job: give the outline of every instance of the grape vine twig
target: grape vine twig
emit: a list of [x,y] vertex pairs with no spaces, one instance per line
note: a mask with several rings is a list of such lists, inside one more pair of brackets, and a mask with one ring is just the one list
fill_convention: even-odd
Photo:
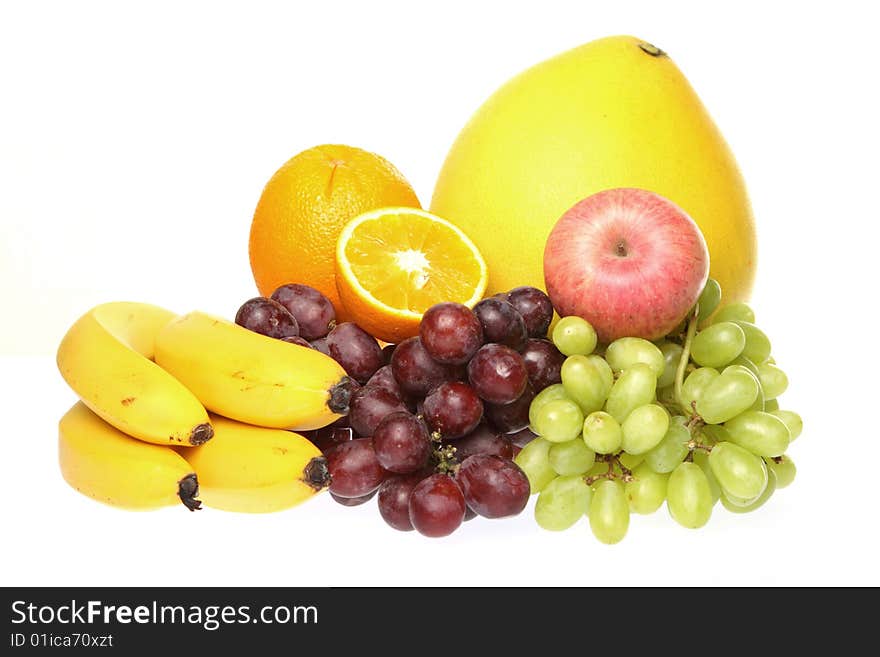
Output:
[[692,411],[686,403],[683,397],[682,388],[685,373],[690,357],[690,350],[693,339],[696,333],[699,310],[699,304],[695,304],[691,316],[688,322],[686,335],[678,365],[674,384],[675,400],[686,416],[691,417]]

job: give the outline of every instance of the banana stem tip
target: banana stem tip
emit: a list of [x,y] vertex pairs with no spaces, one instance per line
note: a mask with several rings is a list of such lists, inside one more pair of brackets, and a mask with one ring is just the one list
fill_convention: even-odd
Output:
[[213,427],[209,423],[204,423],[196,426],[192,431],[189,437],[190,444],[196,446],[204,444],[213,437],[214,433]]
[[199,488],[197,477],[195,473],[191,473],[183,478],[178,483],[178,496],[183,504],[191,511],[200,510],[202,504],[200,500],[194,499],[198,496]]

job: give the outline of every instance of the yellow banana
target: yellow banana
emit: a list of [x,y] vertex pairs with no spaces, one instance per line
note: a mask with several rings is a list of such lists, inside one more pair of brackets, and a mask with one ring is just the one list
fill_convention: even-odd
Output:
[[152,305],[129,302],[111,302],[94,307],[74,323],[62,340],[57,353],[57,364],[63,377],[89,408],[113,426],[131,436],[156,444],[195,445],[209,440],[213,433],[205,409],[195,396],[171,375],[152,362],[155,337],[159,329],[175,317],[174,313]]
[[226,320],[196,311],[172,320],[159,331],[155,344],[155,361],[177,378],[212,412],[250,424],[281,429],[310,430],[325,426],[347,413],[352,384],[342,367],[329,357],[315,350],[261,335]]
[[59,424],[59,461],[63,477],[76,490],[102,503],[133,510],[143,510],[175,505],[182,503],[191,510],[200,509],[200,502],[195,499],[199,490],[198,481],[192,467],[173,449],[148,443],[131,438],[102,420],[79,401],[62,418]]
[[201,499],[206,506],[229,511],[256,513],[273,512],[294,506],[308,499],[330,483],[326,460],[320,450],[304,437],[291,431],[259,427],[212,415],[211,419],[215,430],[215,437],[204,445],[179,451],[199,477]]

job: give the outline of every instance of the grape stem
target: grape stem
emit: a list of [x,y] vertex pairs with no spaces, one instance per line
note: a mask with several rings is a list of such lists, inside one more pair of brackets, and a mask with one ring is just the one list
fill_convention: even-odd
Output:
[[[620,458],[621,451],[616,454],[597,455],[598,460],[607,462],[608,466],[608,470],[604,473],[589,476],[584,478],[585,484],[590,485],[601,479],[607,479],[611,480],[620,479],[624,482],[628,483],[634,480],[632,472],[621,463]],[[618,474],[613,471],[616,464],[622,473]]]
[[698,320],[699,308],[699,304],[695,304],[688,322],[686,335],[676,373],[674,384],[675,399],[679,406],[687,416],[691,415],[692,411],[686,403],[683,397],[682,388],[685,372],[689,362],[691,345],[696,332]]
[[712,447],[703,444],[698,442],[694,439],[691,439],[687,444],[687,446],[691,452],[698,449],[706,451],[707,453],[712,451]]

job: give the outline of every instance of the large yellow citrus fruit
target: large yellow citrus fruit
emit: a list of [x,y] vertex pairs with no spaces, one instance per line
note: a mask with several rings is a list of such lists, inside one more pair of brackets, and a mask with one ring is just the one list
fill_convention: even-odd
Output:
[[266,184],[255,211],[250,233],[249,248],[250,263],[256,284],[262,295],[269,296],[278,286],[289,283],[300,283],[316,288],[333,302],[339,319],[350,319],[339,298],[335,282],[335,253],[338,236],[347,222],[363,212],[385,206],[421,207],[410,184],[392,164],[378,155],[354,147],[339,145],[322,145],[303,151],[285,163]]
[[633,36],[615,36],[591,42],[535,66],[509,81],[487,100],[466,125],[451,148],[438,179],[430,210],[457,224],[472,238],[489,265],[489,294],[521,285],[543,286],[542,262],[545,242],[557,219],[578,201],[598,191],[619,187],[643,188],[667,197],[686,211],[700,226],[710,251],[711,276],[720,282],[725,302],[749,298],[756,265],[756,243],[753,216],[742,178],[730,149],[685,77],[663,51]]

